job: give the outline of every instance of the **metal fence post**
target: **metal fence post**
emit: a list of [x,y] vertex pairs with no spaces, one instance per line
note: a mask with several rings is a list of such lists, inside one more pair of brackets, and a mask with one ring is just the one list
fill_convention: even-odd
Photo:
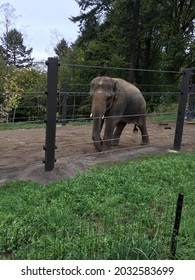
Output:
[[177,239],[179,232],[180,223],[181,217],[182,212],[183,202],[184,195],[180,193],[179,193],[177,201],[177,205],[176,209],[175,220],[173,231],[171,243],[171,259],[175,259],[176,253]]
[[188,110],[187,121],[191,121],[193,119],[195,110],[195,84],[192,84],[190,93],[189,98],[189,105]]
[[45,161],[44,159],[45,167],[45,171],[49,171],[53,170],[55,161],[55,151],[56,147],[55,143],[56,131],[56,118],[57,96],[57,86],[58,70],[59,62],[57,58],[48,58],[48,60],[46,63],[47,67],[48,65],[47,78],[47,88],[46,92],[47,96],[47,114],[45,122],[46,122],[46,134],[44,150],[45,150]]
[[176,150],[180,150],[181,146],[183,130],[184,121],[186,105],[187,101],[188,90],[189,86],[189,82],[191,74],[191,69],[187,69],[183,71],[183,75],[181,87],[179,103],[178,110],[176,125],[174,143],[174,149]]
[[66,122],[67,114],[67,89],[68,85],[67,87],[67,82],[64,82],[63,87],[63,95],[62,110],[62,126],[65,126],[67,121]]

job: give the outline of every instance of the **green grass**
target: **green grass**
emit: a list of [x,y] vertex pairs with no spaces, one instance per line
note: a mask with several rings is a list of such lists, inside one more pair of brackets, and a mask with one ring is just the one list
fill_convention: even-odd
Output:
[[148,117],[148,121],[151,122],[173,122],[173,121],[175,122],[177,118],[177,117],[176,113],[175,115],[166,115],[150,116]]
[[177,242],[177,259],[195,259],[194,249],[195,245],[195,179],[194,175],[195,165],[195,153],[184,154],[167,154],[163,156],[156,156],[141,158],[132,161],[115,164],[99,165],[87,172],[79,175],[75,178],[63,180],[47,185],[30,182],[20,181],[9,182],[0,187],[0,259],[113,259],[170,259],[170,243],[174,222],[177,197],[179,193],[184,193],[184,204],[179,235]]
[[44,123],[0,123],[0,131],[3,130],[9,130],[24,129],[42,128],[46,126],[45,125]]
[[[0,123],[0,131],[3,130],[9,130],[24,129],[28,129],[41,128],[45,128],[46,124],[44,123]],[[76,121],[72,121],[70,122],[69,122],[65,125],[78,126],[87,125],[91,125],[92,123],[93,122]],[[60,123],[59,123],[60,126],[62,124]],[[56,124],[58,125],[58,123]]]

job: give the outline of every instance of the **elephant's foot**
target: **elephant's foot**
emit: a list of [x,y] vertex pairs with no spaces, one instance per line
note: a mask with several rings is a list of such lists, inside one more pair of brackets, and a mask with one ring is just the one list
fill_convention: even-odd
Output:
[[103,151],[107,151],[111,150],[111,146],[103,146]]
[[119,144],[119,139],[113,139],[111,143],[112,146],[118,146]]
[[145,145],[149,144],[149,139],[148,135],[146,135],[142,137],[142,140],[141,145]]
[[95,141],[93,138],[94,144],[95,149],[99,152],[103,151],[102,140],[101,138],[100,141],[95,140],[97,141]]
[[95,146],[96,151],[101,152],[103,151],[103,147],[100,145],[96,145],[98,144],[94,143],[94,148]]
[[103,140],[103,151],[106,151],[111,149],[111,141],[109,140]]
[[111,149],[111,141],[103,140],[103,141],[101,140],[99,141],[94,141],[94,145],[95,149],[99,152],[106,151]]

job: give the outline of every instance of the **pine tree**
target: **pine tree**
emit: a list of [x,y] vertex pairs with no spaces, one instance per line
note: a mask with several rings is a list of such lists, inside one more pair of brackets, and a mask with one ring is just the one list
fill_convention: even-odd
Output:
[[56,54],[60,59],[67,54],[69,49],[68,44],[65,40],[64,37],[58,44],[57,42],[56,48],[55,46],[54,50]]
[[14,65],[18,67],[30,66],[32,63],[33,59],[31,58],[32,48],[27,49],[23,41],[23,35],[18,31],[15,28],[10,30],[6,35],[4,32],[4,34],[1,40],[2,40],[2,44],[3,50],[5,54],[8,66],[9,65]]

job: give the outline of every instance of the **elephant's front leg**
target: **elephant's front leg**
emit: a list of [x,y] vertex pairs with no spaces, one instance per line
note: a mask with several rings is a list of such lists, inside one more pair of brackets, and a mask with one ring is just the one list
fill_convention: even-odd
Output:
[[113,146],[117,146],[119,143],[120,137],[123,130],[126,125],[126,123],[121,121],[121,122],[118,123],[115,130],[113,135],[112,144]]
[[111,118],[106,120],[105,129],[103,139],[103,150],[107,150],[111,149],[111,143],[114,129],[116,125],[116,124]]

